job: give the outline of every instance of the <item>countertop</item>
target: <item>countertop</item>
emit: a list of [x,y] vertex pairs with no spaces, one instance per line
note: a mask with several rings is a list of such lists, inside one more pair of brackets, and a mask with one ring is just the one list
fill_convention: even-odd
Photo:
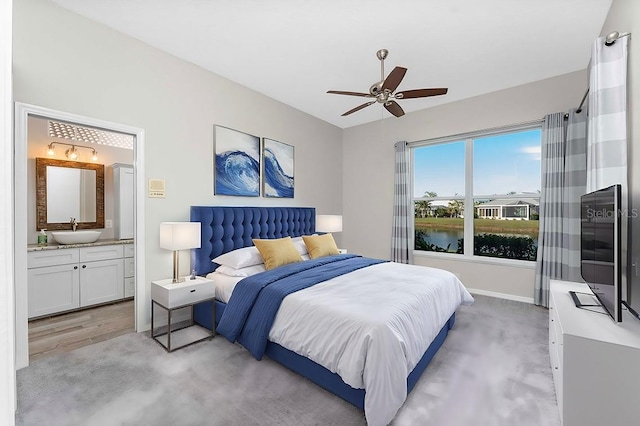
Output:
[[27,252],[46,250],[64,249],[73,248],[88,247],[108,245],[118,245],[133,244],[135,239],[115,240],[117,239],[103,239],[92,243],[72,244],[63,245],[55,243],[49,243],[45,246],[40,246],[36,244],[27,244]]

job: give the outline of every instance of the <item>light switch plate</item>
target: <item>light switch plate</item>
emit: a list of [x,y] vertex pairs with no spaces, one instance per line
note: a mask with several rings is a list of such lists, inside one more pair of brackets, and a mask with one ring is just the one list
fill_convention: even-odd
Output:
[[165,198],[165,179],[148,179],[148,194],[149,198]]
[[112,220],[106,219],[105,222],[105,228],[111,228],[113,227],[113,223]]

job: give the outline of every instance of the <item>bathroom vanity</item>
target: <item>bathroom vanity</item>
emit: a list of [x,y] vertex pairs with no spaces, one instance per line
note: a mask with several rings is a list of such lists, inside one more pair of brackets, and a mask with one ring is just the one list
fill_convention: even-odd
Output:
[[94,243],[63,245],[52,244],[45,246],[29,245],[27,249],[28,287],[28,315],[29,319],[87,307],[133,297],[135,289],[134,240],[100,240]]

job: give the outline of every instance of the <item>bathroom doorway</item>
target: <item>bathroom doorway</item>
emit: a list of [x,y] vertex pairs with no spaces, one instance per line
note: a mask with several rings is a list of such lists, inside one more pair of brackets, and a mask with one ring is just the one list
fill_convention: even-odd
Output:
[[[134,204],[133,153],[135,136],[36,116],[29,116],[27,126],[27,247],[29,330],[29,356],[30,362],[49,355],[65,352],[134,331],[134,276],[135,254],[133,249],[134,239]],[[61,245],[56,236],[61,235],[68,237],[68,230],[82,239],[86,235],[96,235],[97,242]],[[91,254],[91,263],[84,260],[85,253]],[[74,255],[59,256],[68,251]]]
[[[30,345],[34,360],[47,354],[71,349],[144,328],[144,319],[139,317],[140,305],[147,295],[144,286],[144,266],[143,258],[144,248],[144,228],[136,226],[144,216],[143,177],[142,156],[145,132],[141,129],[16,102],[15,127],[15,270],[16,284],[16,369],[29,365]],[[86,227],[100,234],[97,241],[79,245],[66,243],[62,248],[52,232],[45,230],[47,243],[38,246],[42,208],[36,201],[38,196],[44,196],[42,187],[36,188],[35,158],[45,158],[55,166],[84,168],[77,163],[102,165],[103,173],[98,179],[104,186],[103,205],[95,204],[104,210],[104,216],[78,220],[77,229],[86,233]],[[33,254],[44,255],[53,251],[72,258],[63,262],[69,270],[66,278],[57,277],[54,281],[62,291],[45,285],[36,289],[30,288],[40,279],[44,284],[57,265],[49,265],[50,259],[33,262]],[[127,227],[119,209],[122,203],[117,200],[121,176],[125,176],[132,188],[128,192],[132,205],[131,224]],[[53,230],[71,230],[75,218],[72,214],[68,224],[58,218],[55,223],[47,222]],[[83,193],[94,185],[92,180],[88,186],[83,179],[79,192]],[[78,188],[75,184],[62,188]],[[62,302],[53,299],[61,295]]]

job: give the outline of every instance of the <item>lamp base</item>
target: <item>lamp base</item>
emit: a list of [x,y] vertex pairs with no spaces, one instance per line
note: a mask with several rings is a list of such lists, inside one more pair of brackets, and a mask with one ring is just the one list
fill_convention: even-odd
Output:
[[183,277],[177,277],[179,278],[174,278],[172,279],[172,283],[182,283],[186,281],[187,280]]

